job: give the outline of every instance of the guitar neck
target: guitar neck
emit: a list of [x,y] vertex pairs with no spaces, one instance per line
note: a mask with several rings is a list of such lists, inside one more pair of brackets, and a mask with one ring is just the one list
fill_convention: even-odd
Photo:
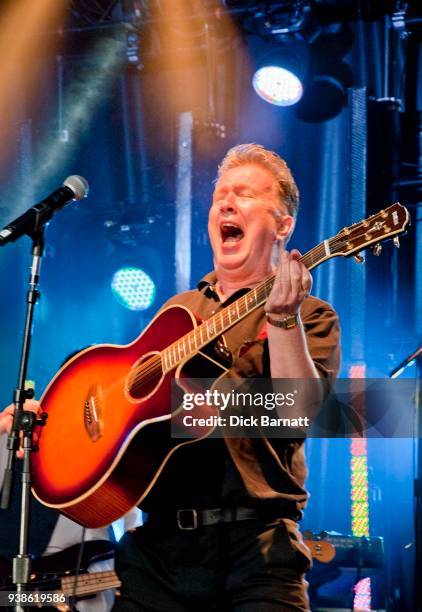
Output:
[[[254,288],[234,302],[205,321],[162,351],[163,371],[167,373],[176,367],[183,361],[192,357],[202,348],[217,338],[252,312],[265,303],[272,289],[276,276],[272,274]],[[332,256],[330,249],[330,241],[326,240],[312,249],[300,258],[301,262],[310,270]]]
[[76,576],[66,576],[61,579],[61,592],[67,596],[82,597],[92,595],[105,590],[121,586],[121,582],[117,575],[114,571],[110,570],[110,571],[87,573]]
[[[397,247],[399,242],[397,236],[403,232],[410,219],[407,209],[398,202],[364,220],[343,229],[335,236],[320,243],[300,258],[301,262],[310,270],[328,259],[337,256],[349,257],[372,245],[379,247],[374,254],[379,254],[380,250],[380,242],[393,237]],[[182,362],[191,358],[202,348],[214,340],[260,306],[266,302],[274,283],[275,275],[271,275],[254,288],[234,302],[205,321],[162,351],[161,355],[163,372],[168,373]]]

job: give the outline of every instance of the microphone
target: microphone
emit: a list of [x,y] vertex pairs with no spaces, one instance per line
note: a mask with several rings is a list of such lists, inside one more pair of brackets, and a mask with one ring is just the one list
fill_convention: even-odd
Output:
[[0,232],[0,246],[14,241],[24,234],[30,235],[37,231],[47,222],[51,219],[56,210],[59,210],[72,200],[80,200],[87,196],[89,191],[89,185],[84,177],[77,175],[72,175],[65,180],[62,186],[49,195],[49,196],[29,209],[19,217],[4,227]]

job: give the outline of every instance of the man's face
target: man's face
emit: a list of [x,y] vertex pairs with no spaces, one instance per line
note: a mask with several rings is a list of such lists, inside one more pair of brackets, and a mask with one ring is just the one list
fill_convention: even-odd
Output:
[[249,163],[231,169],[224,173],[217,182],[213,196],[213,202],[209,214],[208,230],[214,255],[214,263],[217,274],[225,272],[236,278],[254,279],[259,280],[271,272],[271,254],[274,240],[285,238],[291,229],[293,220],[281,204],[276,178],[268,169],[256,164]]

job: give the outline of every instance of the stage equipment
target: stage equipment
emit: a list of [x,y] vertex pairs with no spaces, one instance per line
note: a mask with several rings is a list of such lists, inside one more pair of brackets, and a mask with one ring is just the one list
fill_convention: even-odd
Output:
[[136,267],[124,267],[115,272],[112,279],[111,286],[113,294],[119,303],[130,310],[142,311],[147,309],[153,304],[156,293],[156,287],[150,276],[142,270]]
[[262,99],[271,104],[279,106],[290,106],[296,104],[301,98],[303,94],[303,79],[305,75],[307,60],[307,45],[302,38],[295,36],[288,36],[278,46],[258,61],[252,80],[254,90]]
[[[79,599],[87,598],[109,589],[121,586],[121,582],[114,571],[87,572],[88,567],[92,564],[114,558],[115,543],[104,540],[93,540],[84,543],[82,554],[80,559],[80,543],[60,551],[33,559],[30,581],[31,592],[39,593],[41,602],[43,593],[45,593],[45,603],[51,602],[51,609],[70,609],[62,603],[66,598]],[[12,584],[12,566],[6,560],[0,558],[0,591],[9,591]],[[52,596],[55,596],[54,605]]]
[[9,242],[12,242],[23,235],[33,236],[50,220],[55,212],[60,209],[73,200],[80,200],[87,196],[89,191],[89,186],[87,182],[83,177],[76,175],[72,175],[65,180],[62,187],[56,190],[43,200],[29,209],[22,215],[4,227],[0,232],[0,246],[3,246]]
[[420,569],[422,566],[422,451],[421,447],[422,429],[422,418],[421,414],[422,404],[422,344],[417,349],[400,362],[389,374],[390,378],[395,378],[402,374],[406,367],[416,363],[417,372],[416,377],[415,404],[414,449],[414,494],[415,498],[414,513],[415,549],[414,561],[415,609],[419,612],[422,608],[422,583],[419,577]]
[[332,548],[331,555],[326,554],[320,558],[314,554],[314,558],[324,563],[331,563],[342,567],[367,568],[379,568],[383,567],[385,562],[384,555],[384,542],[382,537],[358,537],[330,532],[324,531],[318,534],[308,531],[304,531],[303,536],[307,545],[312,545],[312,549],[318,550],[318,546],[321,546],[321,550],[328,550],[325,545],[329,544]]
[[346,24],[342,24],[336,31],[322,32],[309,46],[309,67],[304,94],[296,109],[298,115],[302,120],[310,122],[317,122],[326,120],[336,116],[347,103],[348,89],[353,83],[352,69],[344,58],[351,50],[353,43],[353,35],[351,29]]
[[[18,553],[13,562],[13,580],[18,594],[23,593],[30,577],[31,558],[28,552],[30,494],[31,486],[31,454],[34,449],[33,440],[34,426],[44,427],[47,416],[44,412],[38,420],[34,413],[23,409],[25,400],[33,397],[33,389],[25,389],[33,328],[33,321],[35,306],[40,296],[39,284],[41,261],[44,250],[44,226],[51,218],[56,209],[60,208],[73,198],[81,199],[88,193],[89,187],[87,182],[83,177],[76,175],[66,179],[63,187],[56,191],[43,201],[33,207],[6,227],[1,233],[4,243],[14,240],[25,233],[32,238],[32,263],[26,300],[27,306],[17,387],[14,393],[15,414],[11,431],[8,437],[8,450],[7,465],[5,471],[0,508],[5,510],[9,507],[14,478],[16,454],[21,442],[24,453],[21,474],[21,500],[20,531]],[[16,602],[15,609],[19,612],[23,611],[23,607]]]
[[[307,575],[310,587],[309,593],[313,610],[344,609],[350,609],[351,588],[353,588],[354,596],[353,609],[370,610],[373,595],[371,587],[371,578],[368,574],[379,576],[385,564],[384,542],[382,537],[359,537],[324,531],[318,534],[310,531],[304,531],[303,536],[306,544],[312,552],[312,557],[318,561]],[[383,602],[385,598],[382,588],[378,588],[375,597],[375,601]],[[352,568],[360,576],[363,572],[365,577],[357,580]]]

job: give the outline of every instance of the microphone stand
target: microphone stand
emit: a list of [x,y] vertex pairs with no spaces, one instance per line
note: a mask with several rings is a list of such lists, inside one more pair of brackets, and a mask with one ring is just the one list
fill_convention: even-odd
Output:
[[415,498],[414,513],[415,544],[414,567],[414,586],[415,612],[422,612],[422,582],[419,575],[422,564],[422,450],[421,446],[422,430],[422,344],[415,351],[408,356],[390,372],[389,377],[394,378],[400,375],[406,367],[416,363],[417,373],[415,395],[415,419],[414,442],[415,446],[414,465],[414,494]]
[[10,505],[10,498],[13,485],[17,450],[19,449],[21,436],[24,455],[21,473],[22,480],[21,497],[20,530],[18,554],[13,558],[13,582],[16,586],[16,598],[14,608],[17,612],[24,612],[20,595],[25,592],[25,588],[29,581],[31,566],[31,560],[28,549],[31,478],[31,452],[36,449],[33,444],[33,432],[35,425],[44,425],[47,416],[44,412],[39,420],[32,411],[25,411],[23,407],[25,400],[33,397],[33,389],[26,390],[25,386],[32,334],[32,325],[35,306],[40,295],[38,289],[41,261],[44,249],[44,228],[42,223],[37,223],[35,229],[30,236],[33,242],[32,251],[32,264],[26,301],[27,305],[25,326],[23,339],[17,388],[14,393],[15,414],[11,431],[8,437],[8,455],[1,500],[0,509],[7,509]]

